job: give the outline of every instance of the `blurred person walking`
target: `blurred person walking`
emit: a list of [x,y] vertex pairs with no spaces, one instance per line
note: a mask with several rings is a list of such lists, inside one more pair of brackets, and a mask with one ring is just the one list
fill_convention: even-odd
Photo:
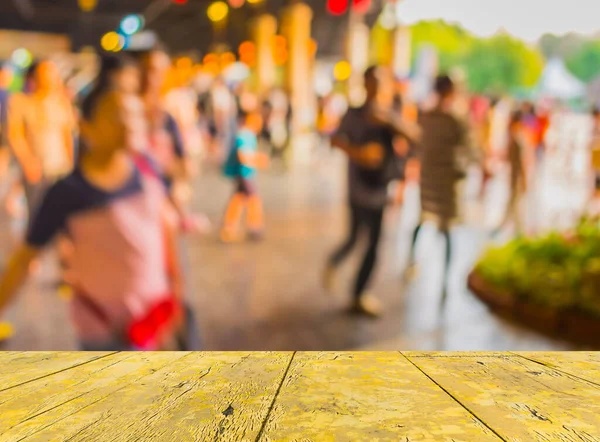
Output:
[[236,99],[222,77],[218,77],[214,79],[209,96],[210,102],[211,132],[213,138],[212,142],[213,148],[213,154],[220,164],[227,160],[234,144],[238,121],[237,116],[238,108]]
[[186,182],[192,177],[192,167],[185,149],[182,133],[178,123],[172,115],[167,111],[163,93],[167,74],[171,65],[171,60],[167,53],[158,49],[143,54],[141,61],[142,77],[141,95],[146,107],[146,115],[149,126],[150,139],[149,152],[160,168],[164,181],[169,187],[172,199],[181,215],[181,227],[184,232],[202,232],[207,230],[209,225],[208,219],[202,215],[195,216],[189,215],[185,207],[185,199],[178,191],[177,183]]
[[515,111],[511,117],[508,130],[509,134],[509,142],[507,151],[510,170],[509,193],[509,197],[505,215],[500,225],[492,234],[497,236],[509,223],[514,222],[517,235],[522,234],[522,218],[521,207],[523,199],[527,189],[527,176],[524,162],[525,146],[523,139],[524,135],[524,117],[521,111]]
[[74,136],[76,124],[72,107],[65,95],[59,71],[52,61],[43,61],[32,66],[27,75],[28,85],[30,93],[14,95],[9,102],[8,125],[8,138],[14,155],[23,173],[23,183],[30,217],[32,217],[40,200],[50,186],[59,179],[67,175],[73,169],[74,159]]
[[446,300],[448,274],[452,255],[451,226],[460,219],[462,214],[460,200],[468,167],[473,164],[481,164],[481,150],[476,147],[470,129],[463,120],[455,115],[457,91],[450,76],[442,75],[435,80],[436,105],[432,109],[422,113],[419,122],[422,132],[422,139],[418,147],[421,163],[421,220],[414,231],[410,252],[408,270],[415,266],[415,252],[418,236],[424,222],[431,221],[435,223],[439,232],[443,235],[446,243],[445,268],[443,283],[442,305]]
[[144,107],[137,96],[111,92],[98,97],[93,106],[88,108],[80,130],[85,146],[77,167],[70,175],[57,181],[46,194],[33,218],[24,243],[17,249],[0,279],[0,312],[4,309],[26,280],[28,265],[49,245],[59,232],[66,232],[73,243],[73,263],[71,283],[74,291],[71,307],[72,319],[80,349],[99,351],[181,349],[182,329],[181,283],[178,269],[174,233],[165,215],[166,197],[163,184],[159,180],[141,172],[132,160],[127,147],[135,129],[144,119]]
[[262,200],[256,189],[255,177],[257,169],[263,168],[268,165],[268,158],[258,152],[258,145],[257,134],[260,128],[253,125],[253,121],[245,111],[240,109],[238,119],[239,123],[234,145],[223,167],[223,174],[235,182],[235,191],[228,204],[225,215],[224,224],[220,235],[223,242],[234,242],[240,239],[240,224],[244,209],[247,209],[247,218],[248,232],[251,239],[262,239],[264,232],[264,217]]
[[381,92],[388,92],[392,85],[389,72],[383,68],[375,66],[366,70],[364,77],[366,93],[366,101],[363,106],[349,109],[342,120],[339,129],[332,139],[333,146],[341,150],[348,156],[349,230],[346,240],[329,258],[323,276],[323,282],[327,290],[334,290],[337,270],[354,248],[360,235],[365,232],[368,236],[368,246],[354,284],[351,311],[373,317],[377,317],[383,312],[379,301],[367,293],[367,288],[377,261],[385,209],[389,202],[388,185],[403,174],[394,149],[394,138],[399,135],[414,141],[418,138],[418,130],[407,125],[388,108],[382,108],[378,101]]

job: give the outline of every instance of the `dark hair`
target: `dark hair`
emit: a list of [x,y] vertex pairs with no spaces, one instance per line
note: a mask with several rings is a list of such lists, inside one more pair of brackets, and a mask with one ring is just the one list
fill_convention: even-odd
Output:
[[38,60],[32,62],[25,72],[24,78],[27,80],[30,80],[34,78],[42,61]]
[[378,66],[376,65],[370,65],[365,71],[363,75],[365,80],[368,80],[376,78],[375,77],[376,71],[378,70]]
[[115,55],[110,55],[102,56],[100,70],[96,79],[93,89],[84,99],[81,106],[83,116],[86,120],[90,120],[93,116],[95,108],[99,100],[110,88],[111,76],[122,69],[133,66],[137,66],[136,61],[132,58],[123,54]]
[[238,106],[237,113],[237,118],[239,122],[244,122],[248,119],[249,113],[243,109],[242,108],[241,106]]
[[446,98],[454,92],[455,88],[454,82],[452,80],[449,75],[441,75],[436,78],[435,82],[434,87],[435,92],[442,98]]
[[29,93],[33,92],[32,82],[34,82],[39,67],[42,61],[35,61],[26,69],[24,76],[24,81],[23,90],[25,93]]
[[597,117],[600,116],[600,104],[599,106],[595,106],[592,110],[592,115],[593,117]]

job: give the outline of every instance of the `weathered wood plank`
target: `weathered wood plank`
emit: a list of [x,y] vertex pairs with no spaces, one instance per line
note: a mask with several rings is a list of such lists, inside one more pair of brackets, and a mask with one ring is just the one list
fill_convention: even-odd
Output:
[[475,351],[405,351],[401,351],[401,355],[402,354],[408,357],[425,357],[423,358],[442,357],[446,358],[449,357],[456,357],[460,358],[471,357],[484,357],[501,358],[508,357],[510,353],[504,352],[497,352]]
[[[127,382],[120,378],[112,382],[109,369],[97,372],[89,382],[110,385],[90,392],[84,400],[76,399],[33,419],[36,432],[28,434],[32,439],[86,441],[95,440],[112,441],[139,440],[172,441],[197,440],[217,440],[226,441],[255,439],[266,417],[272,401],[292,357],[292,353],[204,353],[193,353],[160,369],[153,363],[158,354],[149,354],[152,362],[144,366],[144,376]],[[16,440],[23,435],[13,431],[9,440]],[[119,363],[115,367],[126,365],[129,359]],[[158,369],[153,373],[147,373],[153,367]]]
[[[113,395],[139,382],[143,382],[144,378],[159,372],[163,373],[183,360],[189,353],[164,352],[155,354],[145,353],[118,353],[102,359],[111,359],[107,365],[97,361],[79,366],[65,372],[60,372],[6,391],[0,397],[0,411],[8,415],[2,419],[9,426],[0,430],[3,441],[16,441],[30,437],[39,438],[48,429],[72,415],[80,413],[84,420],[88,407]],[[49,393],[50,397],[43,398],[43,393]],[[53,439],[43,436],[44,441]],[[63,391],[57,393],[57,387]],[[36,386],[38,389],[36,402]]]
[[555,369],[600,385],[600,353],[584,352],[515,352],[516,355],[526,358]]
[[110,355],[112,353],[96,352],[0,352],[0,391],[17,386],[23,383],[57,372],[70,369]]
[[307,440],[330,441],[384,440],[437,441],[496,441],[501,440],[397,352],[367,353],[298,353],[292,363],[265,426],[261,440]]
[[111,384],[117,384],[125,380],[133,375],[137,378],[139,374],[134,373],[150,363],[154,366],[159,366],[171,361],[173,356],[166,358],[158,357],[150,358],[146,353],[115,353],[69,370],[64,370],[21,385],[17,387],[0,392],[0,434],[5,434],[9,429],[46,412],[87,394],[105,387],[110,391]]
[[455,358],[449,357],[423,358],[412,357],[408,359],[487,425],[508,441],[545,441],[549,442],[600,441],[600,390],[598,386],[517,356],[509,358]]

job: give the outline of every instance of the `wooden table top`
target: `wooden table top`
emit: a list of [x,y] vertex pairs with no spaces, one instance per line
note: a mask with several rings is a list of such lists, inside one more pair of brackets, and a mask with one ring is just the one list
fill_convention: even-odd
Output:
[[85,441],[189,441],[482,441],[600,441],[600,353],[520,353],[336,352],[108,353],[47,352],[0,352],[0,440]]

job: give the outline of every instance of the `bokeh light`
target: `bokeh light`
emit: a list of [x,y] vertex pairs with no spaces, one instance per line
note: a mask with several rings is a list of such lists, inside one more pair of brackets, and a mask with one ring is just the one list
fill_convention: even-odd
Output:
[[220,1],[216,1],[209,6],[207,10],[207,14],[209,19],[213,22],[219,22],[224,20],[228,15],[229,11],[229,7],[226,2]]
[[243,6],[245,2],[245,0],[228,0],[229,5],[233,8],[239,8]]
[[101,46],[104,50],[109,52],[118,51],[121,44],[121,37],[118,33],[114,32],[108,32],[102,37],[101,42]]
[[219,58],[216,54],[212,53],[209,53],[208,55],[207,53],[203,59],[203,63],[205,64],[218,63],[219,59]]
[[85,12],[89,12],[93,11],[96,7],[98,2],[98,0],[78,0],[78,4],[80,9]]
[[14,65],[22,69],[26,69],[31,65],[33,61],[33,57],[30,51],[24,48],[21,48],[14,51],[11,58]]
[[132,35],[136,33],[142,29],[144,24],[144,21],[142,16],[134,14],[125,17],[121,22],[120,26],[120,30],[126,35]]
[[345,13],[347,11],[348,5],[349,0],[327,0],[327,4],[326,7],[328,12],[333,15],[341,15]]
[[220,59],[221,66],[225,67],[235,63],[236,59],[235,55],[233,53],[229,52],[224,52],[226,53],[221,54]]
[[334,78],[338,81],[347,81],[350,77],[352,72],[352,68],[349,62],[345,61],[339,61],[334,67]]
[[193,65],[193,60],[189,57],[180,57],[176,62],[176,67],[181,70],[185,70],[192,69]]
[[238,51],[241,56],[247,54],[254,54],[256,50],[255,44],[253,42],[249,41],[244,41],[246,42],[241,43]]

